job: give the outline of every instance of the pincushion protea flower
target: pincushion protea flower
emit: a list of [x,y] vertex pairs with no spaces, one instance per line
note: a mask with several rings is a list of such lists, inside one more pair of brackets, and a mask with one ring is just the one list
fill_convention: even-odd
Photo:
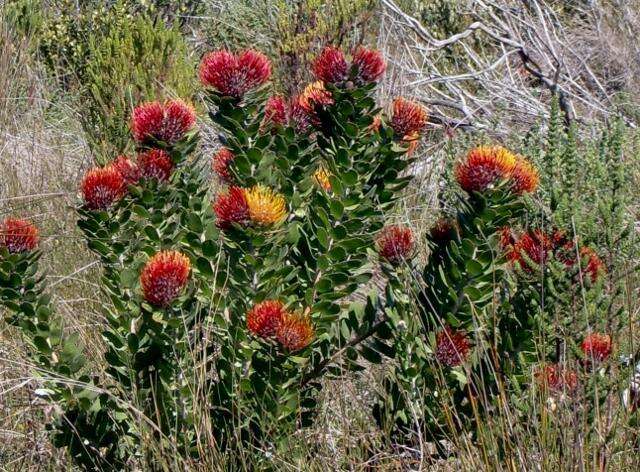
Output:
[[295,128],[296,132],[301,133],[306,133],[311,126],[314,113],[310,114],[300,103],[300,96],[296,96],[292,101],[290,105],[289,113],[291,121]]
[[27,252],[36,248],[39,241],[38,229],[31,223],[23,219],[11,218],[6,218],[0,225],[0,246],[7,248],[8,252],[13,254]]
[[535,191],[539,183],[539,176],[536,168],[525,159],[520,156],[517,156],[515,165],[512,170],[510,175],[511,183],[511,188],[514,193],[521,195]]
[[142,271],[140,277],[140,281],[144,297],[146,301],[155,306],[164,307],[168,306],[181,292],[187,284],[190,272],[190,262],[188,257],[177,251],[161,251],[156,254],[147,262]]
[[235,186],[231,186],[227,193],[222,193],[218,195],[216,200],[213,204],[213,208],[217,218],[216,225],[222,229],[227,229],[231,228],[233,224],[245,225],[249,220],[249,210],[244,189]]
[[606,360],[612,352],[612,343],[611,336],[607,334],[597,333],[591,333],[585,337],[581,344],[581,349],[588,360],[592,360],[600,362]]
[[121,175],[126,185],[134,184],[138,182],[140,178],[140,171],[136,163],[130,160],[127,156],[122,155],[113,160],[109,165],[117,170]]
[[150,149],[139,154],[137,161],[141,176],[147,179],[155,179],[162,182],[168,180],[172,173],[174,168],[174,165],[168,153],[161,149]]
[[453,331],[448,325],[436,335],[436,340],[435,357],[438,362],[449,367],[455,367],[464,363],[468,357],[470,349],[470,343],[465,333],[461,331]]
[[500,146],[481,146],[470,150],[464,161],[458,164],[455,170],[456,179],[461,187],[468,192],[481,192],[497,184],[502,180],[510,178],[512,172],[516,164],[517,160],[515,155],[506,149]]
[[507,249],[507,258],[513,263],[518,263],[525,271],[530,272],[535,268],[531,266],[531,262],[538,266],[544,265],[547,261],[551,252],[555,249],[555,245],[552,239],[545,233],[542,230],[537,229],[527,232],[518,238]]
[[580,250],[581,261],[586,259],[586,266],[584,267],[584,271],[591,279],[591,281],[595,283],[600,276],[606,273],[606,268],[603,262],[595,251],[591,248],[587,246],[583,246]]
[[314,172],[313,176],[316,183],[323,189],[327,192],[330,192],[332,189],[331,184],[329,179],[330,175],[326,169],[321,167]]
[[535,378],[541,386],[546,387],[555,392],[561,393],[574,391],[578,385],[578,378],[576,372],[570,369],[561,366],[557,364],[553,364],[551,365],[546,365],[535,374]]
[[249,91],[267,82],[271,75],[271,64],[268,58],[258,51],[252,50],[246,50],[236,55],[226,50],[220,50],[205,55],[200,65],[199,75],[202,84],[216,90],[223,95],[240,99]]
[[284,126],[288,123],[289,106],[285,98],[278,95],[270,96],[265,105],[264,117],[262,125],[263,127],[274,126]]
[[308,346],[313,340],[315,333],[310,317],[308,315],[292,313],[286,313],[283,317],[276,330],[276,339],[287,351],[292,352],[298,351]]
[[376,246],[381,257],[393,264],[398,264],[410,256],[413,251],[414,245],[414,238],[411,229],[398,225],[386,226],[381,230],[376,239]]
[[125,182],[120,172],[113,166],[107,166],[103,168],[95,168],[88,171],[83,178],[81,185],[81,190],[86,207],[91,210],[106,209],[123,196],[125,192]]
[[334,102],[332,95],[325,87],[322,81],[319,81],[308,84],[298,98],[299,106],[314,117],[316,112],[316,108],[333,104]]
[[234,155],[229,149],[225,148],[220,148],[214,156],[212,160],[212,169],[218,176],[223,182],[231,182],[232,178],[231,174],[229,170],[229,166],[230,162],[234,160]]
[[312,65],[312,69],[317,79],[329,83],[336,84],[344,81],[347,79],[348,71],[348,65],[343,53],[340,49],[329,46],[323,49]]
[[368,49],[361,46],[354,51],[352,63],[356,71],[356,77],[360,82],[369,83],[377,81],[383,74],[386,68],[386,64],[379,51]]
[[250,220],[255,224],[265,226],[275,224],[281,222],[286,216],[286,202],[283,196],[275,192],[270,188],[260,185],[256,185],[249,189],[245,189],[244,193],[248,209]]
[[286,313],[287,313],[282,302],[275,300],[266,300],[256,304],[248,311],[246,317],[247,327],[254,335],[264,338],[269,338],[275,336],[277,329]]
[[390,125],[394,131],[396,139],[409,142],[417,139],[420,133],[425,127],[427,123],[427,112],[421,105],[400,97],[393,100],[393,112]]
[[170,100],[164,103],[157,102],[151,102],[140,105],[134,109],[132,119],[132,131],[134,139],[140,143],[156,140],[172,145],[181,140],[194,127],[196,119],[195,112],[192,107],[179,100]]

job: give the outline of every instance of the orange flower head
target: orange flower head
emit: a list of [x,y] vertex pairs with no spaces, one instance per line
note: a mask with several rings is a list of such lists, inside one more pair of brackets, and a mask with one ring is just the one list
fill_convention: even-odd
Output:
[[580,253],[582,260],[586,259],[586,265],[584,268],[584,272],[590,276],[591,281],[595,283],[600,276],[606,273],[606,268],[603,262],[595,251],[591,248],[587,246],[583,246],[580,250]]
[[278,327],[286,313],[287,313],[282,302],[275,300],[266,300],[256,304],[248,311],[246,316],[247,328],[256,336],[264,338],[270,338],[275,336]]
[[320,54],[315,60],[312,66],[312,69],[317,79],[324,82],[335,84],[343,82],[348,78],[348,65],[343,53],[340,49],[329,46],[324,48]]
[[556,393],[573,392],[578,387],[578,378],[576,372],[570,369],[564,368],[556,363],[551,365],[546,365],[534,375],[540,386],[547,387]]
[[393,113],[390,125],[394,131],[396,139],[407,141],[413,141],[417,139],[422,131],[426,127],[428,115],[424,107],[417,103],[398,97],[393,102]]
[[298,100],[299,105],[308,113],[313,117],[315,117],[317,107],[322,107],[330,105],[334,103],[332,95],[325,87],[323,82],[318,81],[307,85],[299,97]]
[[494,186],[502,180],[509,179],[517,161],[516,156],[506,149],[499,146],[482,146],[473,149],[468,153],[465,160],[457,165],[455,172],[456,178],[461,188],[468,192],[482,192]]
[[190,131],[194,128],[196,120],[195,112],[192,107],[180,100],[169,100],[164,103],[156,102],[151,102],[143,104],[135,108],[133,112],[131,128],[135,140],[140,143],[160,141],[170,145],[174,144],[179,141]]
[[393,264],[398,264],[405,260],[412,254],[414,247],[414,237],[410,228],[398,225],[393,225],[383,228],[376,238],[376,243],[378,251],[381,257]]
[[324,167],[320,167],[315,171],[313,176],[316,183],[323,189],[327,192],[331,192],[332,189],[331,184],[329,179],[330,175]]
[[581,349],[587,359],[599,362],[606,360],[612,354],[612,343],[611,336],[607,334],[593,333],[585,337],[581,344]]
[[245,189],[244,193],[247,204],[250,220],[255,224],[265,226],[276,224],[282,222],[287,215],[286,202],[283,196],[275,192],[270,188],[260,185],[256,185],[249,189]]
[[315,331],[309,316],[301,314],[291,313],[286,313],[283,317],[276,330],[276,338],[283,348],[290,352],[298,351],[308,346],[313,340],[315,335]]
[[227,193],[222,193],[218,195],[216,200],[213,205],[213,208],[217,218],[216,225],[223,230],[231,228],[233,224],[246,225],[249,220],[249,210],[244,189],[236,186],[231,186]]
[[201,63],[199,72],[200,80],[203,85],[215,89],[222,95],[240,99],[249,91],[267,82],[271,75],[271,64],[268,58],[261,53],[254,50],[246,50],[236,55],[228,51],[220,50],[205,55]]
[[[518,263],[522,269],[528,272],[532,272],[537,266],[542,266],[547,262],[550,252],[554,250],[555,246],[552,239],[541,230],[537,229],[528,232],[524,234],[511,245],[507,250],[507,258],[513,263]],[[535,266],[531,266],[531,262],[535,264]]]
[[140,177],[140,172],[137,164],[130,160],[127,156],[122,155],[113,160],[109,165],[117,170],[121,175],[126,185],[131,185],[135,184],[139,181]]
[[12,218],[6,218],[0,225],[0,246],[6,247],[9,253],[13,254],[27,252],[34,250],[38,245],[39,239],[38,229],[30,222],[22,219]]
[[461,331],[454,331],[448,326],[437,334],[436,339],[435,357],[438,362],[449,367],[455,367],[461,365],[468,359],[470,350],[470,343],[465,333]]
[[161,149],[150,149],[139,154],[137,160],[139,169],[142,177],[146,179],[155,179],[161,182],[166,182],[170,177],[174,169],[174,165],[168,153]]
[[176,251],[161,251],[151,257],[142,270],[140,277],[140,281],[145,300],[154,306],[165,307],[172,303],[180,294],[185,287],[188,281],[190,272],[190,262],[188,257]]
[[103,168],[95,168],[88,171],[83,178],[81,185],[81,190],[86,207],[91,210],[103,210],[109,207],[123,196],[126,190],[124,180],[119,171],[114,166],[108,166]]
[[356,77],[359,82],[366,83],[376,82],[383,74],[386,68],[386,65],[381,53],[377,50],[373,50],[362,47],[358,47],[353,54],[353,59],[352,63],[356,70]]
[[510,178],[512,183],[512,191],[518,195],[522,195],[525,193],[533,193],[539,184],[539,177],[537,169],[523,157],[517,157],[515,165],[512,170]]
[[235,156],[229,149],[225,148],[221,148],[214,156],[212,160],[212,169],[218,176],[222,182],[228,183],[232,181],[232,176],[229,169],[229,165],[233,160]]

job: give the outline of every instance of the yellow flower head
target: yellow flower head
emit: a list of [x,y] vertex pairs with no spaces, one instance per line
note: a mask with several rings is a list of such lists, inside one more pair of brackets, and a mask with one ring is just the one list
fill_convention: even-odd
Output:
[[251,221],[256,224],[265,226],[275,224],[281,222],[286,216],[286,203],[284,197],[267,187],[260,185],[256,185],[251,188],[244,190],[246,200]]
[[314,173],[313,177],[317,184],[326,191],[330,192],[332,188],[329,179],[330,174],[323,167],[319,167]]

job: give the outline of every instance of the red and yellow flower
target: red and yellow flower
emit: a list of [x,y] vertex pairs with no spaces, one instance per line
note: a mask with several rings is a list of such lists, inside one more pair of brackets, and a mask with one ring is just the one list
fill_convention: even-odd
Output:
[[415,141],[426,126],[428,117],[426,109],[419,104],[400,97],[393,100],[393,112],[390,125],[394,132],[396,139],[404,141],[408,143]]
[[383,228],[376,238],[376,246],[381,257],[393,264],[398,264],[405,260],[412,254],[414,247],[414,237],[410,228],[398,225],[393,225]]
[[283,303],[277,300],[266,300],[256,304],[248,311],[246,316],[247,328],[255,335],[259,337],[266,338],[274,337],[278,328],[284,317],[287,313]]
[[157,102],[151,102],[140,105],[134,109],[132,119],[132,132],[135,140],[140,143],[157,140],[172,145],[184,138],[185,134],[192,130],[195,126],[196,118],[195,112],[193,108],[180,100],[170,100],[163,103]]
[[283,196],[275,192],[270,188],[260,185],[256,185],[248,189],[244,190],[245,199],[247,204],[249,216],[252,223],[262,226],[266,226],[279,223],[284,220],[287,214],[286,202]]
[[511,180],[511,188],[513,192],[519,195],[523,195],[525,193],[530,193],[535,191],[539,183],[539,177],[537,169],[529,162],[525,158],[518,156],[516,160],[516,163],[511,172],[510,178]]
[[[514,241],[513,243],[506,247],[507,258],[513,263],[518,263],[521,268],[528,272],[532,272],[536,266],[542,266],[548,261],[549,257],[555,249],[555,245],[551,237],[538,228],[525,233]],[[503,242],[508,238],[503,234]]]
[[213,208],[217,218],[216,225],[222,229],[227,229],[231,228],[233,224],[244,225],[249,222],[249,210],[244,189],[232,185],[226,193],[222,193],[218,195],[216,200],[213,204]]
[[448,367],[455,367],[464,363],[468,358],[471,347],[468,339],[466,335],[463,331],[454,331],[448,325],[436,335],[436,340],[435,357],[438,362]]
[[213,172],[217,174],[221,181],[228,183],[232,181],[232,177],[229,169],[229,165],[233,160],[235,156],[228,148],[222,148],[217,151],[212,160],[212,168]]
[[120,172],[113,166],[107,166],[103,168],[95,168],[88,171],[83,178],[81,185],[81,190],[86,207],[91,210],[102,210],[107,208],[122,197],[126,191],[125,182]]
[[517,159],[515,155],[506,149],[500,146],[481,146],[473,149],[468,153],[465,160],[457,165],[455,172],[456,178],[461,188],[468,192],[481,192],[496,185],[503,180],[509,179],[513,170],[517,163]]
[[317,185],[321,188],[327,192],[330,192],[332,189],[331,183],[329,179],[330,175],[328,171],[324,167],[320,167],[314,172],[313,177]]
[[585,337],[581,344],[581,348],[587,360],[601,362],[607,359],[611,354],[613,349],[611,336],[607,334],[597,333],[591,333]]
[[148,179],[155,179],[162,182],[167,181],[170,177],[174,169],[174,164],[168,153],[161,149],[150,149],[139,154],[137,160],[139,170],[142,177]]
[[204,86],[213,88],[223,95],[240,99],[249,91],[267,82],[271,75],[271,63],[265,55],[255,50],[246,50],[237,54],[237,55],[225,50],[220,50],[205,55],[200,65],[199,77]]
[[26,252],[34,250],[38,246],[39,240],[39,236],[38,229],[31,223],[23,219],[11,218],[6,218],[0,225],[0,246],[7,248],[8,252],[13,254]]
[[143,269],[140,276],[140,281],[144,297],[146,301],[155,306],[166,307],[178,297],[187,284],[190,272],[190,262],[188,257],[177,251],[161,251],[153,256],[146,264]]
[[334,102],[331,92],[326,89],[322,81],[318,81],[307,85],[298,98],[298,102],[301,108],[309,114],[312,121],[317,120],[316,112],[318,108],[333,104]]
[[283,348],[290,352],[298,351],[308,346],[313,340],[315,335],[315,331],[310,317],[306,314],[294,313],[286,313],[277,327],[275,336],[277,340]]

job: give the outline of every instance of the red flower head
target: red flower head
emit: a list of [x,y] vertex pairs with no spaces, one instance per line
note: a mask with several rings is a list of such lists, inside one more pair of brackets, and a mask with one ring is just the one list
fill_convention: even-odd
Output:
[[213,206],[217,219],[216,225],[222,229],[229,229],[234,223],[243,225],[248,223],[250,217],[248,205],[245,195],[245,190],[239,187],[233,186],[229,188],[228,193],[223,193],[219,194]]
[[358,47],[353,55],[353,65],[357,72],[357,78],[364,83],[376,82],[383,74],[386,68],[385,62],[380,52],[375,50],[367,49],[363,47]]
[[153,256],[146,264],[143,269],[140,276],[140,281],[144,297],[146,301],[155,306],[166,307],[177,297],[187,284],[190,271],[190,263],[189,258],[177,251],[161,251]]
[[345,81],[348,75],[348,65],[344,56],[341,50],[334,47],[327,46],[320,54],[313,63],[312,68],[317,79],[329,83],[336,84]]
[[81,190],[86,207],[91,210],[99,210],[106,209],[123,196],[126,190],[124,180],[120,172],[113,166],[108,166],[103,168],[95,168],[88,171],[83,178],[81,185]]
[[425,127],[427,123],[427,113],[424,107],[414,102],[398,97],[393,102],[393,113],[390,125],[394,131],[396,139],[408,141],[413,141],[417,139],[420,133]]
[[550,237],[539,229],[527,232],[518,239],[507,250],[507,258],[513,263],[518,262],[521,268],[528,272],[532,272],[534,268],[529,261],[539,266],[543,265],[547,262],[550,251],[553,251],[555,245]]
[[298,133],[306,133],[311,126],[312,117],[308,111],[301,105],[299,95],[292,100],[290,108],[290,118],[295,128]]
[[256,304],[246,314],[247,327],[254,335],[264,338],[269,338],[275,336],[278,327],[286,313],[284,306],[280,301],[274,300],[266,300]]
[[20,219],[6,218],[0,225],[0,246],[6,247],[9,253],[15,254],[30,251],[37,247],[39,240],[38,231],[36,227],[28,221]]
[[276,338],[281,345],[289,352],[294,352],[303,349],[311,343],[315,335],[315,332],[309,316],[301,314],[285,313],[276,330]]
[[218,176],[223,182],[229,182],[233,179],[228,168],[230,163],[235,157],[233,153],[229,149],[225,148],[221,148],[214,156],[212,162],[212,169]]
[[456,238],[458,233],[458,228],[457,224],[454,220],[447,218],[440,218],[433,226],[430,231],[430,237],[432,241],[438,244],[446,243]]
[[516,156],[504,148],[499,146],[490,147],[486,146],[482,146],[473,149],[468,153],[465,160],[457,165],[455,170],[456,178],[460,186],[467,192],[480,192],[484,191],[503,180],[510,178],[513,170],[516,165]]
[[606,273],[606,268],[604,264],[596,252],[591,248],[586,246],[582,246],[580,250],[580,255],[582,260],[586,259],[586,265],[584,268],[584,272],[590,275],[591,281],[595,283],[598,278],[603,274]]
[[133,112],[132,125],[132,130],[134,138],[137,142],[142,143],[146,142],[150,139],[164,142],[171,145],[181,140],[195,125],[196,117],[193,108],[189,106],[180,100],[170,100],[163,104],[159,102],[150,102],[136,107]]
[[271,64],[267,57],[261,53],[253,50],[247,50],[235,55],[229,51],[221,50],[205,55],[200,65],[200,82],[205,86],[213,88],[223,95],[240,99],[249,91],[267,82],[271,75]]
[[541,370],[536,373],[535,376],[539,384],[555,392],[572,392],[578,387],[578,380],[576,372],[570,369],[564,368],[557,364],[543,366]]
[[600,362],[606,360],[612,352],[612,341],[610,335],[598,333],[592,333],[585,337],[581,344],[581,348],[587,360],[592,360]]
[[455,367],[460,365],[466,361],[468,357],[470,349],[470,343],[465,333],[460,331],[454,331],[448,326],[437,334],[436,339],[436,343],[435,356],[437,361],[442,364],[449,367]]
[[[513,247],[516,242],[516,238],[513,229],[507,226],[505,226],[498,231],[500,247],[505,251],[509,251],[513,250]],[[512,254],[508,253],[508,257],[510,258]]]
[[398,264],[410,256],[414,247],[414,238],[411,229],[397,225],[394,225],[383,228],[377,237],[376,242],[380,256],[393,264]]
[[534,192],[539,183],[539,176],[537,170],[525,159],[521,157],[518,157],[511,173],[512,189],[513,192],[519,195]]
[[173,172],[174,165],[168,153],[160,149],[151,149],[139,154],[137,161],[141,176],[147,179],[156,179],[162,182],[167,181]]
[[140,178],[140,172],[138,166],[127,157],[122,155],[113,160],[109,165],[118,171],[121,175],[126,185],[136,184]]
[[276,95],[269,98],[266,103],[264,115],[263,126],[286,126],[288,119],[288,105],[286,100],[282,96]]

